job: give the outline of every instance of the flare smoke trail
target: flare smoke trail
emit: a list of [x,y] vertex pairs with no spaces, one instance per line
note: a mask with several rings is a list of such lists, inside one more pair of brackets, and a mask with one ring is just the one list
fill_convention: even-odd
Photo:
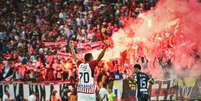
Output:
[[[199,56],[201,51],[201,3],[198,3],[197,0],[159,0],[155,8],[146,12],[142,13],[135,19],[129,18],[124,18],[128,20],[124,24],[124,28],[120,29],[117,32],[113,33],[112,39],[114,44],[114,47],[108,50],[104,59],[120,58],[120,53],[126,50],[133,49],[133,51],[129,51],[135,55],[130,59],[136,60],[139,55],[144,56],[144,55],[148,58],[149,62],[149,67],[154,68],[158,68],[159,66],[153,64],[156,57],[164,56],[167,58],[171,58],[173,62],[174,68],[177,74],[184,75],[184,71],[186,70],[190,73],[197,75],[201,73],[199,69],[201,67],[201,63],[199,60],[201,57]],[[96,56],[98,52],[96,49],[91,52]],[[139,47],[143,49],[139,53]],[[151,71],[152,75],[156,71]],[[135,61],[130,61],[133,62]]]

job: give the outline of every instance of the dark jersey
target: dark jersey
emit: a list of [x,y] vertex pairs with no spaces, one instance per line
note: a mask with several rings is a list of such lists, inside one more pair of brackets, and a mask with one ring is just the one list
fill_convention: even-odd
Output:
[[[136,93],[136,84],[135,81],[133,79],[130,79],[130,78],[126,79],[123,80],[123,92],[122,92],[122,98],[125,99],[126,101],[128,101],[128,99],[129,97],[135,96]],[[127,100],[126,99],[127,99]]]
[[146,95],[150,94],[148,92],[148,83],[150,79],[150,78],[147,74],[140,72],[139,72],[135,74],[135,78],[137,85],[137,96]]

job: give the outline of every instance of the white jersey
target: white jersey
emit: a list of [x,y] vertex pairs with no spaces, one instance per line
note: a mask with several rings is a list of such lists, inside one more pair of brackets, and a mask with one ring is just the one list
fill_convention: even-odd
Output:
[[92,71],[89,64],[87,62],[86,64],[82,63],[79,65],[78,71],[79,75],[78,73],[79,77],[79,83],[82,84],[94,84],[94,80],[92,76]]
[[107,90],[108,89],[102,88],[101,88],[99,92],[100,97],[102,100],[103,101],[108,101],[108,97],[109,93]]
[[96,101],[96,94],[95,96],[96,87],[94,83],[94,78],[92,76],[92,71],[90,67],[89,63],[81,63],[78,68],[78,72],[79,80],[77,89],[78,95],[78,101]]

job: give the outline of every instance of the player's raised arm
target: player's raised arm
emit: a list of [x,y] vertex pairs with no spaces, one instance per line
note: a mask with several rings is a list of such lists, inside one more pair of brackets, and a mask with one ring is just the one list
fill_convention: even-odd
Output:
[[96,61],[99,62],[103,57],[107,48],[108,48],[108,45],[105,45],[105,46],[97,58]]
[[78,62],[77,55],[75,52],[74,46],[72,44],[68,45],[70,46],[71,53],[73,58],[76,63]]

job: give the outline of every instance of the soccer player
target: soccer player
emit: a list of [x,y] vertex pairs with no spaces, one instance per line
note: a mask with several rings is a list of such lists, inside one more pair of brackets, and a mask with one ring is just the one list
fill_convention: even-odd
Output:
[[75,53],[74,48],[71,44],[70,46],[71,50],[71,52],[78,66],[78,73],[79,79],[78,83],[77,90],[78,101],[96,101],[96,87],[94,81],[94,72],[95,68],[98,64],[98,63],[103,57],[108,46],[107,45],[103,48],[102,52],[101,52],[96,60],[93,59],[92,53],[86,53],[84,56],[84,61],[83,63],[79,61],[78,60]]
[[135,64],[134,66],[134,70],[135,74],[134,78],[136,82],[137,86],[136,93],[136,97],[137,101],[148,101],[150,97],[149,93],[148,89],[149,90],[148,84],[153,84],[154,82],[152,78],[146,74],[142,72],[141,71],[141,66],[139,64]]

